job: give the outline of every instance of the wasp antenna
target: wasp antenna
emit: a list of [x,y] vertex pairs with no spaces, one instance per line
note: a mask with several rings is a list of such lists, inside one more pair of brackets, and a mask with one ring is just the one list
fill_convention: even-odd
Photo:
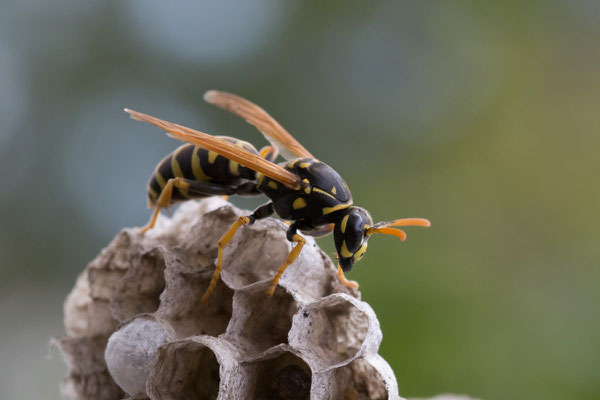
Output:
[[432,223],[428,220],[423,218],[406,218],[404,219],[400,219],[392,221],[382,224],[383,227],[398,226],[413,226],[430,227]]
[[371,236],[370,235],[379,233],[380,234],[385,234],[394,236],[398,237],[401,241],[405,241],[407,237],[406,233],[403,230],[384,227],[382,228],[372,227],[367,230],[367,236]]

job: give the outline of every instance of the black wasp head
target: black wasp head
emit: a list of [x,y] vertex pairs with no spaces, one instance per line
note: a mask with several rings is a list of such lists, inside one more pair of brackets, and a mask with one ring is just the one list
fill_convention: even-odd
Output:
[[365,209],[357,207],[350,207],[347,211],[338,221],[335,226],[334,233],[334,241],[339,258],[340,266],[344,272],[350,271],[356,262],[360,260],[366,251],[368,238],[374,234],[384,234],[399,237],[403,242],[406,238],[406,233],[400,229],[395,229],[391,227],[416,226],[429,227],[431,223],[427,220],[422,218],[409,218],[377,223],[373,225],[371,217]]
[[356,262],[360,260],[364,254],[367,248],[368,230],[372,224],[372,220],[370,215],[365,209],[358,207],[350,207],[344,215],[337,222],[334,229],[334,240],[341,267],[345,272],[350,271]]

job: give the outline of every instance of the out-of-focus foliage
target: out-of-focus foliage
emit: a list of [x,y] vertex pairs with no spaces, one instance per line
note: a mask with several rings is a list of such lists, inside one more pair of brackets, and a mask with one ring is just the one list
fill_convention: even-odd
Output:
[[[312,152],[339,170],[351,187],[357,204],[368,208],[377,220],[414,216],[429,217],[434,224],[429,230],[409,229],[407,243],[375,236],[364,259],[348,277],[360,281],[363,294],[379,315],[384,333],[382,353],[395,370],[403,396],[459,391],[488,399],[596,399],[600,397],[600,305],[599,186],[600,8],[598,1],[434,1],[340,2],[270,1],[169,2],[150,0],[89,2],[10,0],[0,6],[0,166],[3,178],[0,193],[0,398],[58,398],[57,382],[64,371],[59,361],[45,360],[47,338],[61,334],[61,299],[84,266],[121,227],[143,225],[150,214],[145,208],[145,184],[156,162],[177,145],[154,128],[129,120],[122,110],[125,105],[212,133],[233,135],[262,145],[262,137],[243,122],[202,102],[205,89],[229,90],[249,98],[266,108]],[[239,206],[254,207],[258,201],[238,200]],[[330,237],[320,242],[333,252]]]

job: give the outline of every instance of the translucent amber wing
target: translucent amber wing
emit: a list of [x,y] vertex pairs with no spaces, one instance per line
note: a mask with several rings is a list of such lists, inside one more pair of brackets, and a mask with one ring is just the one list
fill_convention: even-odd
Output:
[[299,142],[272,117],[263,109],[257,105],[237,95],[220,91],[212,90],[205,93],[204,99],[208,102],[237,115],[256,127],[267,139],[274,146],[275,146],[283,157],[289,160],[299,158],[315,158]]
[[225,157],[263,174],[279,182],[292,189],[297,190],[302,187],[302,182],[301,178],[279,166],[260,157],[232,143],[205,133],[177,124],[162,120],[153,116],[127,109],[124,110],[130,114],[131,118],[152,124],[168,132],[169,135],[179,140],[187,142],[215,152]]

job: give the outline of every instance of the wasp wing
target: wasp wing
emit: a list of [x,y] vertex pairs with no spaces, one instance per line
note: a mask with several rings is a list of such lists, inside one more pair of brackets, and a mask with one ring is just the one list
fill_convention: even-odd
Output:
[[308,158],[315,158],[299,142],[272,117],[263,109],[257,105],[237,95],[220,91],[212,90],[205,93],[204,97],[205,101],[224,109],[237,115],[256,127],[279,152],[285,159]]
[[162,120],[158,118],[125,108],[125,112],[129,113],[131,118],[152,124],[168,132],[169,135],[179,140],[187,142],[215,152],[244,166],[261,173],[279,182],[292,189],[297,190],[303,186],[301,178],[287,170],[252,153],[232,143],[205,133],[177,124]]

